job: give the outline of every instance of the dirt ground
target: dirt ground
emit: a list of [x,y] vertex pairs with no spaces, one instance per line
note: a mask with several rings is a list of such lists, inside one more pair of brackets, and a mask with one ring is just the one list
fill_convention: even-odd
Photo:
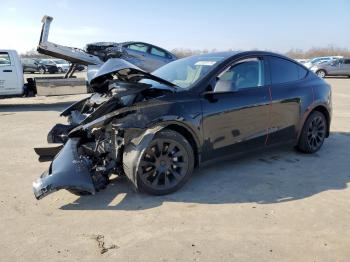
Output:
[[127,180],[114,181],[107,189],[94,196],[79,197],[64,191],[57,192],[40,201],[35,200],[32,190],[32,182],[48,167],[50,163],[39,163],[32,147],[45,143],[47,132],[56,122],[63,122],[58,113],[68,104],[82,96],[22,98],[0,100],[0,173],[2,184],[0,192],[0,261],[118,261],[314,261],[350,261],[350,152],[350,79],[326,79],[333,87],[333,101],[334,109],[331,135],[319,152],[313,155],[303,155],[288,147],[263,152],[205,167],[196,171],[192,179],[179,191],[174,194],[158,197],[135,193]]

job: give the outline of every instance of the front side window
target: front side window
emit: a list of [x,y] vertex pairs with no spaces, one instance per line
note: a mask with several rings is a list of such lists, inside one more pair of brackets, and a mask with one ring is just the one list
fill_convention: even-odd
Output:
[[161,56],[159,57],[164,57],[164,58],[166,57],[166,53],[163,51],[157,48],[153,47],[152,47],[150,52],[152,55]]
[[350,64],[350,59],[345,59],[344,62],[344,64]]
[[140,43],[134,43],[136,44],[131,44],[127,46],[128,49],[137,51],[142,52],[147,52],[148,48],[148,46],[144,44]]
[[264,85],[264,64],[262,59],[258,58],[249,58],[236,62],[218,76],[218,79],[214,89],[215,92],[225,92],[236,91],[242,89],[254,87],[260,87]]
[[0,66],[7,66],[11,65],[11,60],[9,54],[6,52],[0,52]]
[[276,57],[270,57],[270,64],[271,76],[272,84],[279,84],[291,82],[296,81],[305,77],[307,73],[307,70],[300,66],[295,63],[285,59]]

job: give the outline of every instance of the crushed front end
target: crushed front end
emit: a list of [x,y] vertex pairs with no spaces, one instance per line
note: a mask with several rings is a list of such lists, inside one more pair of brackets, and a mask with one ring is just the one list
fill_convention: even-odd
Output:
[[[39,179],[33,183],[33,188],[36,199],[40,199],[53,192],[61,189],[65,189],[78,195],[92,194],[108,186],[110,175],[127,176],[136,187],[135,170],[135,165],[143,148],[148,144],[143,141],[149,141],[154,133],[150,136],[148,126],[152,119],[155,109],[150,114],[145,112],[145,108],[150,107],[165,106],[163,101],[156,99],[166,94],[173,93],[174,89],[170,87],[154,88],[149,84],[138,82],[146,74],[138,69],[126,67],[131,65],[124,61],[117,61],[118,73],[117,79],[109,79],[112,69],[101,66],[101,71],[97,76],[109,91],[100,93],[76,104],[62,113],[63,116],[67,116],[72,120],[79,118],[71,116],[77,111],[85,116],[82,121],[70,121],[68,125],[56,125],[49,134],[48,141],[65,143],[62,149],[58,147],[48,150],[39,150],[45,154],[52,153],[54,158],[48,171],[44,172]],[[151,75],[145,77],[164,83],[165,81]],[[112,62],[111,58],[104,66]],[[103,97],[108,98],[97,103]]]

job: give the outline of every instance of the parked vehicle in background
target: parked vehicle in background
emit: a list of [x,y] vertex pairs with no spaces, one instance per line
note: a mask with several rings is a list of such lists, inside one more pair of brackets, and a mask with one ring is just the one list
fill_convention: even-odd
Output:
[[24,84],[23,69],[21,61],[16,50],[0,50],[0,96],[6,96],[29,95],[35,95],[35,89],[32,85]]
[[148,72],[152,71],[166,64],[167,63],[177,59],[176,56],[165,50],[157,46],[141,42],[125,42],[120,44],[108,42],[103,42],[88,44],[85,50],[61,45],[48,41],[49,35],[50,25],[54,18],[45,15],[42,20],[43,24],[37,49],[39,53],[66,60],[70,62],[71,66],[67,74],[69,78],[70,71],[74,72],[74,68],[77,64],[87,66],[87,76],[88,82],[102,65],[106,61],[110,58],[121,58],[142,69]]
[[317,64],[311,67],[311,71],[312,71],[322,78],[326,76],[346,76],[350,77],[350,58],[340,58],[342,59],[337,59],[330,61],[322,63]]
[[102,61],[106,61],[110,58],[122,58],[127,61],[148,72],[151,72],[164,65],[168,63],[177,59],[175,55],[168,51],[164,49],[154,45],[142,42],[129,41],[131,42],[118,43],[110,42],[101,42],[89,44],[86,47],[86,51],[91,54],[98,56]]
[[52,59],[52,60],[56,65],[58,67],[58,71],[59,73],[63,73],[68,71],[70,67],[70,63],[62,59]]
[[295,59],[296,61],[302,64],[304,64],[310,60],[308,59]]
[[66,61],[62,59],[42,59],[43,62],[44,60],[44,62],[56,65],[56,66],[58,69],[58,73],[62,73],[67,72],[70,67],[70,66],[69,62]]
[[23,67],[23,71],[24,73],[28,72],[31,73],[35,73],[37,72],[42,74],[46,73],[46,67],[42,64],[39,61],[39,60],[31,58],[22,58],[21,60]]
[[76,70],[78,71],[82,71],[86,69],[87,68],[83,65],[79,64],[76,66]]
[[53,62],[49,60],[43,59],[38,59],[38,62],[45,67],[45,72],[48,73],[53,74],[58,72],[58,68],[56,64]]
[[326,62],[328,62],[332,60],[342,58],[342,56],[327,56],[323,57],[317,57],[309,60],[308,62],[304,63],[304,66],[310,69],[313,66],[319,63]]

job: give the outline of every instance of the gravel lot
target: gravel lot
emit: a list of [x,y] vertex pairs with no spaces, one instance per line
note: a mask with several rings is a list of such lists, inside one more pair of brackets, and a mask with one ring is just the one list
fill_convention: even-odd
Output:
[[0,175],[3,183],[0,192],[0,247],[1,261],[119,261],[349,261],[350,253],[350,146],[350,79],[333,78],[327,80],[333,87],[333,101],[334,109],[331,135],[319,152],[313,155],[304,155],[296,152],[291,148],[280,148],[254,154],[248,156],[199,169],[183,189],[172,195],[157,197],[135,193],[126,180],[116,181],[105,190],[94,196],[78,197],[62,190],[40,201],[35,200],[31,184],[50,164],[39,163],[32,148],[36,145],[45,143],[47,132],[57,122],[65,120],[59,118],[59,112],[68,104],[83,96],[72,96],[0,99]]

